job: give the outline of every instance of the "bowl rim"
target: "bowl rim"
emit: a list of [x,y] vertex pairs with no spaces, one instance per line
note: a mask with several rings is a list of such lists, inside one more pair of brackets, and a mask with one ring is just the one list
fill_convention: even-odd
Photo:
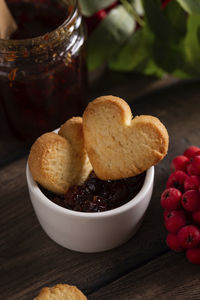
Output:
[[26,169],[26,177],[29,190],[33,193],[37,201],[39,200],[42,204],[47,206],[51,209],[67,216],[69,216],[93,219],[94,218],[102,218],[111,216],[111,217],[125,212],[129,210],[135,206],[142,200],[144,199],[153,184],[154,180],[154,166],[151,166],[147,171],[146,169],[146,173],[143,185],[141,189],[136,196],[126,203],[116,208],[107,211],[99,212],[80,212],[71,210],[60,206],[56,204],[43,194],[35,180],[33,179],[28,165],[28,161],[27,160]]

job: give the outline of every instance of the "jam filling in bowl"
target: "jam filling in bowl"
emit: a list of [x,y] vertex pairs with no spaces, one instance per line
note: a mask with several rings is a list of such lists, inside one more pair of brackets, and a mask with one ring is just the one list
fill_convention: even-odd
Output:
[[94,172],[92,172],[89,177],[82,186],[74,186],[69,189],[65,195],[57,195],[53,193],[48,191],[40,186],[40,189],[46,197],[56,204],[60,206],[74,211],[85,212],[101,212],[110,210],[121,206],[125,204],[135,197],[141,189],[144,183],[146,172],[143,173],[136,176],[119,180],[112,180],[104,181],[97,178]]
[[[80,187],[72,187],[67,194],[73,196],[67,197],[67,195],[59,197],[40,188],[37,183],[33,179],[28,164],[26,165],[26,173],[28,188],[32,205],[41,226],[48,236],[56,243],[68,249],[81,252],[90,253],[99,252],[109,250],[119,246],[129,240],[135,234],[142,224],[143,218],[148,207],[152,195],[154,176],[154,167],[152,167],[142,174],[136,177],[114,181],[99,181],[92,172],[87,181]],[[113,192],[113,201],[107,193],[109,191]],[[90,199],[90,203],[83,201],[85,196],[86,201]],[[127,196],[122,200],[122,194]],[[119,201],[115,201],[118,195]],[[74,194],[70,193],[75,190]],[[100,200],[97,196],[102,197]]]

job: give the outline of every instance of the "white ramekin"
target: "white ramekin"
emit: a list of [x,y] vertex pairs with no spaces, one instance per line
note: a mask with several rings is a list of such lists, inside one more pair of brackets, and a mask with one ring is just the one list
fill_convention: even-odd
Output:
[[73,211],[59,206],[47,198],[42,192],[35,181],[33,179],[27,163],[26,170],[26,174],[28,187],[31,201],[37,217],[43,229],[50,238],[60,245],[69,249],[82,252],[98,252],[108,250],[116,247],[122,244],[131,238],[136,232],[140,226],[151,198],[154,178],[154,166],[147,170],[143,186],[137,195],[127,203],[117,208],[103,212],[90,213]]

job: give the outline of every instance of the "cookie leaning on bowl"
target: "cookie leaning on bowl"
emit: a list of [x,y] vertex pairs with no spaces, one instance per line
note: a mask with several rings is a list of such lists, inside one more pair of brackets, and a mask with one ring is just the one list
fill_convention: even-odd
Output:
[[82,118],[78,117],[74,117],[65,122],[61,127],[59,134],[52,132],[46,133],[39,137],[32,146],[31,149],[28,160],[29,167],[34,180],[50,191],[59,194],[63,194],[73,185],[79,185],[83,183],[90,173],[92,169],[92,167],[90,163],[86,152],[84,148],[84,144],[82,124]]
[[112,96],[102,96],[89,103],[83,115],[83,126],[85,146],[87,152],[95,173],[101,180],[115,180],[128,177],[131,177],[143,172],[163,159],[167,152],[169,139],[167,131],[165,127],[158,118],[151,116],[143,115],[133,118],[129,105],[123,99]]
[[48,287],[43,288],[40,293],[34,300],[87,300],[87,299],[83,293],[75,286],[73,286],[65,284],[57,284],[56,286],[48,288]]

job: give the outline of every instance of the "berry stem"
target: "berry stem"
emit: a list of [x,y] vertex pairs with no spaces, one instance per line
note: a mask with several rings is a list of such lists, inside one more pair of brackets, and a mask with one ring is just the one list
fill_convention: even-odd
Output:
[[188,243],[191,243],[193,240],[194,239],[192,235],[189,234],[187,240]]
[[120,0],[120,1],[124,6],[126,10],[130,13],[141,27],[144,27],[145,23],[141,17],[140,19],[140,17],[137,13],[134,7],[126,0]]

